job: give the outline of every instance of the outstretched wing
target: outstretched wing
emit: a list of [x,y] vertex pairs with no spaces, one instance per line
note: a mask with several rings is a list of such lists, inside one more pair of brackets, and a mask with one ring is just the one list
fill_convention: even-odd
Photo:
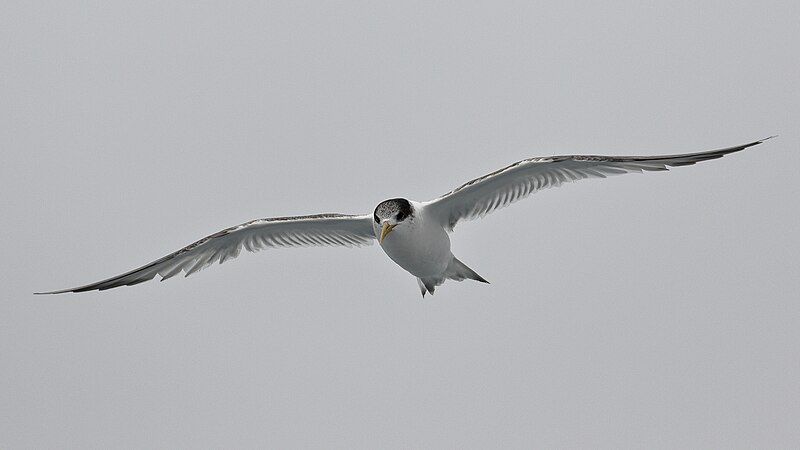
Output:
[[611,175],[649,171],[661,171],[673,167],[691,165],[701,161],[719,158],[727,154],[740,151],[763,142],[767,138],[755,142],[728,148],[704,152],[673,155],[651,156],[602,156],[584,155],[536,157],[520,161],[497,171],[473,180],[442,196],[426,204],[433,217],[437,218],[444,227],[450,230],[461,220],[469,220],[482,217],[487,214],[512,203],[542,189],[556,187],[566,182],[590,178],[604,178]]
[[371,245],[375,238],[370,215],[321,214],[317,215],[259,219],[225,229],[206,237],[162,258],[127,273],[94,283],[78,287],[38,294],[53,294],[69,292],[82,292],[94,290],[104,290],[125,285],[132,285],[148,281],[160,274],[162,281],[184,271],[187,276],[216,262],[222,263],[238,256],[242,248],[252,252],[268,247],[324,246],[354,246]]

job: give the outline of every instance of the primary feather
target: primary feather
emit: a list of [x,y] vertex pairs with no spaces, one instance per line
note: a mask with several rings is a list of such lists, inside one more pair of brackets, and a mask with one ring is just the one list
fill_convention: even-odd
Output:
[[103,290],[125,285],[133,285],[147,281],[160,274],[162,281],[183,272],[188,276],[217,262],[221,263],[237,257],[243,248],[253,252],[269,247],[326,246],[356,246],[369,245],[375,240],[369,215],[320,214],[316,215],[259,219],[225,229],[203,238],[164,257],[126,273],[98,282],[78,287],[43,293],[49,294]]
[[540,157],[526,159],[471,181],[430,202],[416,202],[401,198],[390,199],[379,204],[372,215],[319,214],[315,215],[258,219],[225,229],[197,241],[160,259],[128,272],[99,282],[73,288],[49,292],[45,294],[102,290],[145,282],[159,275],[163,281],[182,272],[187,276],[217,262],[221,263],[237,257],[243,248],[251,252],[270,247],[323,246],[355,246],[370,245],[378,236],[390,238],[380,243],[383,250],[399,265],[417,277],[423,296],[448,279],[460,281],[466,278],[486,282],[481,276],[458,260],[452,255],[448,234],[459,221],[479,218],[542,189],[556,187],[565,182],[629,173],[666,170],[670,167],[684,166],[721,157],[762,143],[765,139],[746,144],[712,151],[660,156],[603,156],[583,155]]
[[728,154],[740,151],[763,142],[768,138],[738,146],[704,152],[657,156],[605,156],[583,155],[536,157],[519,161],[504,168],[473,180],[438,198],[426,203],[426,208],[430,208],[432,214],[437,216],[445,228],[451,231],[459,221],[479,218],[496,210],[526,197],[540,190],[560,186],[562,183],[590,178],[604,178],[608,176],[629,173],[639,173],[645,171],[664,171],[671,167],[691,165],[701,161],[716,159]]

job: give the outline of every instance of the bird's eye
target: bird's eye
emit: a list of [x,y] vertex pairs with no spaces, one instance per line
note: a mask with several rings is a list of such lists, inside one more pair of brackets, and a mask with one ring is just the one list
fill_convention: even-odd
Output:
[[401,221],[405,218],[405,214],[402,212],[398,212],[397,216],[397,220],[400,221]]
[[377,215],[378,214],[374,214],[374,219],[375,223],[380,223],[380,221]]

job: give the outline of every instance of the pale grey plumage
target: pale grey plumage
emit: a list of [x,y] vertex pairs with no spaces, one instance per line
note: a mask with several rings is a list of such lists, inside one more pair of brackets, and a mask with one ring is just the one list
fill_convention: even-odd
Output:
[[124,274],[98,282],[79,287],[44,293],[49,294],[109,289],[120,286],[142,283],[160,275],[162,281],[183,272],[188,276],[217,262],[221,263],[237,257],[243,248],[252,252],[271,247],[326,246],[356,246],[371,245],[375,239],[369,215],[320,214],[316,215],[259,219],[225,229],[199,240],[167,256]]
[[517,162],[497,171],[468,182],[454,190],[426,204],[434,213],[438,215],[447,229],[452,230],[459,221],[479,218],[495,210],[506,206],[539,190],[560,186],[564,182],[574,181],[590,178],[604,178],[608,176],[629,173],[640,173],[644,171],[664,171],[671,167],[684,166],[707,160],[716,159],[761,143],[769,138],[742,145],[706,152],[656,156],[602,156],[584,155],[536,157]]
[[453,256],[447,232],[452,230],[459,221],[479,218],[542,189],[556,187],[566,182],[590,178],[604,178],[611,175],[649,171],[661,171],[718,158],[761,143],[768,138],[743,145],[705,152],[660,156],[596,156],[584,155],[539,157],[523,160],[471,181],[432,201],[416,202],[401,198],[388,200],[378,205],[372,215],[326,214],[258,219],[217,232],[149,264],[115,277],[79,287],[49,292],[45,294],[104,290],[120,286],[138,284],[160,275],[163,280],[183,272],[187,276],[216,262],[222,263],[238,256],[242,248],[252,252],[269,247],[324,246],[356,246],[369,245],[377,238],[389,257],[417,278],[423,296],[448,279],[459,281],[466,279],[487,282],[482,277]]

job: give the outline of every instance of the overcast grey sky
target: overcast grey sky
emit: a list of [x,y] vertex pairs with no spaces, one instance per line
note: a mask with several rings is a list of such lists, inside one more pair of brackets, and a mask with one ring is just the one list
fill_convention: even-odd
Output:
[[[800,7],[796,1],[566,2],[37,2],[4,0],[0,6],[0,117],[3,283],[0,305],[0,444],[1,448],[787,448],[800,446],[800,296],[798,219],[800,123]],[[650,154],[708,150],[747,142],[774,134],[781,137],[739,154],[670,172],[590,180],[543,192],[478,221],[460,224],[451,238],[455,255],[493,283],[448,282],[423,301],[413,277],[392,263],[379,248],[274,250],[248,255],[191,276],[92,294],[34,297],[31,293],[91,282],[135,268],[212,232],[253,218],[322,212],[367,213],[380,201],[397,195],[423,201],[524,157],[565,153]]]

